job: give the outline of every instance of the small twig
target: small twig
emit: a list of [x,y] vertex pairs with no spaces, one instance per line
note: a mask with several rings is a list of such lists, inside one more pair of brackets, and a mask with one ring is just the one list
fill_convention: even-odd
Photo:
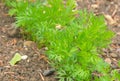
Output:
[[42,80],[44,81],[45,80],[42,74],[41,73],[40,71],[39,73],[40,75]]

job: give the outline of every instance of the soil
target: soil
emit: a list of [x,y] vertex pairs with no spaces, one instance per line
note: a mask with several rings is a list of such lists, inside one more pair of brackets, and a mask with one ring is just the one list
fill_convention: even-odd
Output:
[[[24,40],[22,37],[14,35],[15,36],[11,36],[9,32],[12,32],[13,24],[15,21],[15,19],[14,18],[9,16],[7,7],[5,7],[3,3],[0,2],[0,42],[0,81],[57,81],[55,78],[56,73],[53,74],[49,76],[44,76],[43,73],[46,70],[48,70],[52,68],[49,64],[47,58],[44,53],[44,49],[38,49],[36,45],[33,41],[28,40]],[[114,38],[112,39],[112,43],[108,48],[104,49],[103,50],[104,53],[102,54],[101,55],[104,60],[110,64],[112,68],[120,71],[120,66],[119,68],[118,63],[120,59],[120,4],[120,0],[77,0],[78,4],[78,9],[82,9],[86,8],[87,10],[92,11],[97,15],[103,14],[105,16],[106,20],[106,24],[107,24],[109,29],[113,31],[115,34]],[[26,55],[29,57],[25,60],[22,60],[15,65],[16,66],[11,66],[9,63],[9,62],[13,57],[15,53],[19,53],[22,55]]]
[[[46,70],[52,69],[51,68],[48,62],[47,58],[44,54],[44,49],[39,50],[36,46],[34,42],[27,40],[22,39],[21,37],[17,37],[16,35],[11,37],[8,32],[13,32],[14,28],[12,31],[13,25],[13,24],[15,21],[16,20],[8,15],[8,10],[4,5],[3,3],[0,3],[0,35],[0,81],[56,81],[55,76],[55,74],[48,76],[47,77],[43,76],[43,72]],[[16,53],[20,53],[22,55],[26,55],[29,57],[25,60],[22,60],[15,65],[16,66],[11,66],[9,63],[11,59],[12,59],[15,54]]]

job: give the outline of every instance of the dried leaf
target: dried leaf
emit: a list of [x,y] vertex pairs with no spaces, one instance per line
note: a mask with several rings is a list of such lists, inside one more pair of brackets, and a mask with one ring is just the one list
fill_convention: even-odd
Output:
[[109,15],[105,15],[104,13],[105,20],[106,19],[108,24],[112,25],[116,25],[116,21]]

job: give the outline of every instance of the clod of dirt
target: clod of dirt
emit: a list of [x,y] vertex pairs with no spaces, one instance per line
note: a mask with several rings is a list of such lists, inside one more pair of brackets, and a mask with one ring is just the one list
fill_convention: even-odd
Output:
[[55,71],[55,69],[48,69],[50,70],[45,70],[43,73],[44,76],[48,76],[52,75]]

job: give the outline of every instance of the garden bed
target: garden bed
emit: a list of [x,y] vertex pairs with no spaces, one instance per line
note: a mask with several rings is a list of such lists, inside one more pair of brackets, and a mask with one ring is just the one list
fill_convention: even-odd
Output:
[[[44,49],[45,50],[43,47],[40,51],[36,46],[36,45],[33,41],[27,40],[25,40],[19,36],[15,36],[17,35],[11,37],[10,33],[8,32],[12,30],[13,24],[15,21],[15,19],[14,19],[8,15],[8,10],[4,5],[3,3],[0,3],[0,12],[3,12],[1,13],[0,14],[0,72],[1,70],[0,77],[0,81],[38,81],[57,81],[55,78],[56,72],[52,75],[47,77],[43,76],[43,72],[52,68],[49,64],[48,59],[44,53]],[[112,69],[120,70],[119,66],[120,50],[120,28],[119,19],[120,21],[119,6],[119,1],[116,0],[112,1],[105,0],[101,1],[92,1],[88,0],[84,1],[78,0],[78,8],[81,9],[87,8],[89,10],[93,11],[96,15],[103,14],[104,11],[104,17],[105,15],[108,24],[109,29],[110,29],[115,32],[115,35],[117,35],[113,38],[112,43],[107,49],[103,49],[104,53],[101,56],[105,61],[111,65]],[[14,55],[15,53],[19,53],[23,55],[27,55],[28,56],[27,60],[23,60],[19,62],[14,66],[10,66],[9,62]],[[110,15],[108,16],[112,17],[114,23],[111,24],[110,19],[111,18],[106,17],[106,15]],[[27,48],[23,46],[25,46],[26,44]],[[98,76],[100,75],[95,74]]]

